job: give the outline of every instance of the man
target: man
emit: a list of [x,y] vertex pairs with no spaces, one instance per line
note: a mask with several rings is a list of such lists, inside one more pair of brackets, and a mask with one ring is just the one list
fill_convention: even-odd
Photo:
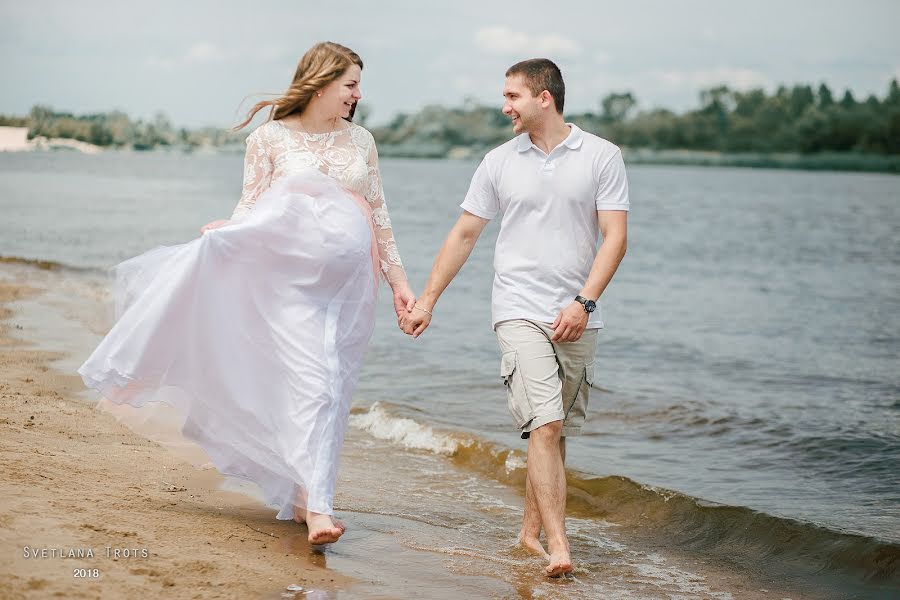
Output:
[[[438,298],[468,258],[485,225],[499,212],[503,216],[495,251],[491,317],[501,350],[501,374],[508,389],[508,405],[523,439],[528,438],[526,496],[520,544],[547,559],[546,575],[557,576],[573,571],[565,528],[566,480],[564,466],[566,437],[580,434],[593,376],[593,357],[601,321],[597,301],[612,278],[626,251],[628,188],[622,155],[615,145],[565,122],[563,115],[565,88],[559,68],[548,59],[532,59],[515,64],[506,72],[504,114],[510,117],[517,137],[488,153],[478,168],[462,205],[464,210],[436,257],[428,282],[413,311],[399,318],[403,331],[417,337],[428,327]],[[538,539],[544,527],[549,554]],[[603,241],[597,249],[598,229]]]

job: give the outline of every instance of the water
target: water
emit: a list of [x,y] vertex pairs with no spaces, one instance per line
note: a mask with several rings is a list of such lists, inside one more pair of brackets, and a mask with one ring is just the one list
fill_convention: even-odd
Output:
[[[600,335],[594,388],[584,436],[569,443],[570,482],[594,500],[572,504],[576,519],[604,518],[642,530],[633,512],[651,516],[668,537],[711,557],[726,553],[720,532],[741,525],[744,546],[813,543],[829,549],[820,566],[838,570],[855,561],[895,578],[900,570],[900,273],[900,178],[885,175],[630,166],[631,202],[628,254],[602,301],[606,328]],[[0,154],[0,255],[55,261],[88,274],[155,246],[186,241],[206,221],[227,216],[238,199],[241,156]],[[386,291],[358,393],[355,423],[366,435],[434,457],[448,453],[444,443],[460,446],[453,461],[467,472],[514,489],[521,470],[516,452],[525,448],[511,427],[499,374],[499,353],[490,325],[491,262],[498,223],[490,224],[469,261],[439,302],[431,328],[416,342],[397,331]],[[457,215],[475,164],[465,162],[384,160],[382,171],[397,240],[414,289],[421,289],[440,244]],[[757,552],[760,564],[773,568],[772,556]],[[659,497],[679,500],[658,505]]]

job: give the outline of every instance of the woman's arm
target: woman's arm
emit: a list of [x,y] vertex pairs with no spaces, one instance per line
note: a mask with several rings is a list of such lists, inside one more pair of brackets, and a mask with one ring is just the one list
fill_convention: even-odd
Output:
[[244,164],[244,175],[241,198],[234,210],[231,219],[239,218],[250,212],[261,194],[270,186],[274,167],[266,146],[260,138],[260,129],[258,128],[248,136]]
[[410,312],[415,304],[415,297],[409,285],[396,242],[394,238],[390,217],[385,203],[382,183],[379,168],[377,151],[374,140],[370,138],[367,163],[368,167],[368,189],[366,195],[366,199],[373,211],[372,216],[381,269],[386,279],[394,292],[394,303],[398,318],[405,312]]
[[233,220],[240,218],[250,212],[255,204],[258,197],[270,186],[273,170],[273,164],[264,144],[260,140],[259,128],[249,135],[246,141],[246,149],[244,163],[244,173],[241,197],[232,214],[230,220],[215,220],[201,227],[201,233],[211,229],[215,229],[228,224]]

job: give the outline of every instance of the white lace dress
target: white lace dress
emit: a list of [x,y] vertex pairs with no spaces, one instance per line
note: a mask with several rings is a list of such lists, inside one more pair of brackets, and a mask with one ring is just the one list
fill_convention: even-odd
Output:
[[280,509],[278,519],[292,519],[295,506],[331,515],[336,472],[353,393],[373,326],[379,270],[391,282],[406,280],[385,205],[373,136],[360,126],[344,123],[338,132],[311,135],[287,128],[278,121],[267,122],[248,136],[243,193],[229,224],[182,245],[158,248],[115,267],[117,322],[79,371],[86,385],[99,391],[111,409],[126,408],[119,416],[144,434],[164,442],[174,429],[204,451],[204,455],[221,473],[258,483],[267,503]]

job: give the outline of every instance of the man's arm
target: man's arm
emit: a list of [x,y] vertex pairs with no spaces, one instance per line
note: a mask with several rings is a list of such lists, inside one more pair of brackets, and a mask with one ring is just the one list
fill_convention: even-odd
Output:
[[412,314],[404,317],[400,325],[405,333],[418,337],[430,324],[431,314],[440,296],[468,259],[480,235],[489,221],[465,210],[448,234],[435,260],[424,290],[419,297]]
[[[603,240],[593,262],[589,275],[579,295],[592,300],[599,299],[611,280],[626,252],[627,244],[627,211],[619,210],[602,210],[597,212],[599,226]],[[559,314],[553,324],[554,333],[550,340],[556,342],[577,341],[582,335],[588,322],[589,315],[580,303],[574,301]]]

